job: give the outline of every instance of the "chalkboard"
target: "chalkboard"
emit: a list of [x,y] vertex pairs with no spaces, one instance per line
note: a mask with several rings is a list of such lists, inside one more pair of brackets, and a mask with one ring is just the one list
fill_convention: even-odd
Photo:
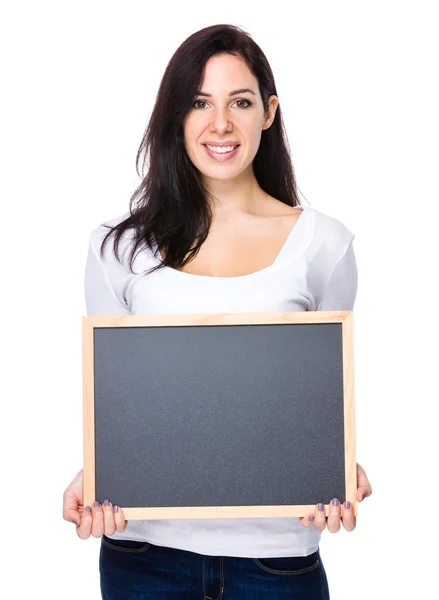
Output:
[[330,499],[350,500],[357,515],[353,365],[353,311],[317,311],[313,312],[181,315],[136,315],[112,317],[83,317],[84,399],[84,505],[108,499],[122,508],[127,519],[241,518],[304,516],[321,501],[327,513]]

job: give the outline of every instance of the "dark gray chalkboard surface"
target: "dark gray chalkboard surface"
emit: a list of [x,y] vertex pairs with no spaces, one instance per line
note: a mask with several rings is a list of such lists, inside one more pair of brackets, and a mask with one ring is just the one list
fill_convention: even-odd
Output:
[[84,484],[88,505],[107,498],[123,508],[126,518],[194,518],[303,516],[321,502],[327,506],[333,497],[351,500],[356,515],[355,490],[355,434],[353,394],[352,311],[282,313],[137,316],[84,318]]

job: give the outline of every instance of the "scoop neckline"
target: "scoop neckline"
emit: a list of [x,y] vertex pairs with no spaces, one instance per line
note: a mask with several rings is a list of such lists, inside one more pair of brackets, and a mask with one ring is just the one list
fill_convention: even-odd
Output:
[[[301,213],[272,264],[257,271],[242,275],[222,277],[218,276],[202,275],[180,271],[171,267],[166,265],[162,268],[165,272],[176,275],[177,277],[201,281],[224,282],[243,281],[258,277],[274,270],[280,266],[282,266],[286,263],[280,263],[280,259],[284,255],[287,248],[291,243],[293,239],[299,235],[300,229],[307,231],[306,227],[310,220],[305,216],[309,214],[308,210],[312,208],[304,205],[297,205],[293,208],[301,208]],[[301,256],[309,245],[309,240],[305,237],[302,244],[298,244],[296,251],[288,263],[289,264]]]

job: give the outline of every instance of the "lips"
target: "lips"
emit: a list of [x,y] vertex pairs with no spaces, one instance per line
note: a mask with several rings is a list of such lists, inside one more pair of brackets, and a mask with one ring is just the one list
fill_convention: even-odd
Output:
[[[229,160],[235,156],[239,149],[240,145],[238,144],[232,151],[220,153],[217,153],[209,149],[206,144],[204,146],[208,155],[213,159],[219,162],[223,162]],[[225,144],[225,147],[235,145],[233,144]]]

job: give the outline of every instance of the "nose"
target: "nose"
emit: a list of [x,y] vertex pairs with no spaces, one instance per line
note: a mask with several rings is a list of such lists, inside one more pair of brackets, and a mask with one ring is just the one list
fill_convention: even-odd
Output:
[[226,132],[230,132],[233,128],[233,124],[231,120],[231,116],[226,108],[218,107],[213,110],[212,119],[210,129],[213,132],[217,132],[220,136]]

